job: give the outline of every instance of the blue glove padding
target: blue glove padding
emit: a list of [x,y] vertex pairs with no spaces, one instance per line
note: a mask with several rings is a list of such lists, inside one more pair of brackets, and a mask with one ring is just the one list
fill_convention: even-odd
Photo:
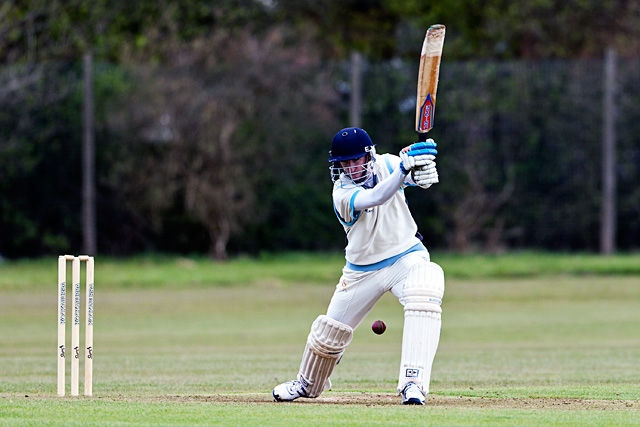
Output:
[[404,148],[400,151],[399,156],[401,159],[401,168],[405,174],[417,167],[421,167],[433,162],[437,153],[436,144],[433,139],[429,139],[424,142],[418,142]]
[[409,156],[416,156],[425,154],[434,155],[434,157],[438,153],[436,149],[437,145],[432,138],[426,141],[422,142],[417,142],[405,148],[409,148]]

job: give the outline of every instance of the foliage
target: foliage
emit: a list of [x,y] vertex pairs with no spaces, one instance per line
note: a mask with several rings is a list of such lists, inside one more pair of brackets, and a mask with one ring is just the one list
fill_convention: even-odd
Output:
[[[284,180],[301,186],[293,177],[307,172],[296,168],[298,163],[309,164],[304,147],[322,135],[333,119],[329,106],[332,101],[332,92],[322,71],[318,72],[318,59],[311,44],[305,44],[299,39],[293,45],[290,38],[298,36],[281,27],[271,29],[262,40],[247,32],[235,33],[219,31],[207,38],[197,39],[187,44],[177,41],[163,44],[159,54],[172,60],[163,67],[139,68],[138,85],[116,110],[122,113],[111,118],[112,129],[127,140],[118,171],[112,178],[111,187],[120,191],[124,203],[140,216],[149,218],[152,227],[160,234],[166,233],[165,226],[172,216],[180,215],[201,225],[207,234],[209,254],[217,259],[226,259],[229,240],[248,226],[259,224],[274,215],[272,206],[287,206],[291,203],[277,203],[282,194],[276,191],[270,195],[276,202],[259,195],[261,187],[285,190],[280,184]],[[260,248],[269,248],[269,242]]]
[[[77,113],[78,101],[77,84],[78,75],[76,67],[61,65],[67,79],[60,79],[60,70],[42,67],[28,71],[39,77],[26,90],[13,92],[12,96],[4,98],[0,116],[3,143],[0,147],[0,185],[2,196],[0,232],[7,248],[21,248],[23,254],[40,252],[46,246],[61,248],[68,244],[67,238],[59,232],[69,226],[70,212],[79,207],[79,203],[75,205],[57,205],[55,200],[67,197],[79,180],[79,175],[62,173],[67,164],[80,162],[78,152],[72,148],[79,137],[70,132],[79,126]],[[21,66],[5,73],[6,79],[11,79],[11,74],[20,75],[25,71]],[[31,197],[20,197],[26,190]]]
[[[294,34],[283,28],[261,42],[245,33],[244,50],[229,42],[231,35],[224,33],[210,39],[164,47],[176,53],[173,65],[134,67],[97,66],[96,75],[98,137],[99,247],[105,253],[118,254],[157,249],[172,252],[214,252],[217,237],[224,248],[217,256],[265,251],[340,249],[344,235],[332,212],[326,159],[329,141],[347,109],[348,94],[336,90],[349,84],[345,64],[324,64],[314,55],[311,41],[304,50],[289,43]],[[598,60],[540,62],[446,62],[442,70],[434,137],[439,144],[440,183],[426,191],[407,189],[407,197],[429,249],[486,250],[497,252],[510,248],[544,248],[564,250],[597,250],[599,221],[602,64]],[[64,251],[79,247],[79,191],[72,186],[79,180],[80,86],[78,66],[62,65],[58,68],[24,68],[35,77],[31,84],[4,97],[0,149],[3,214],[2,254],[12,257]],[[383,152],[395,152],[413,140],[415,65],[414,61],[367,62],[364,75],[365,95],[363,124]],[[618,117],[619,247],[626,250],[637,248],[638,123],[632,119],[638,104],[637,64],[621,59],[618,78],[621,92]],[[21,70],[18,66],[3,74],[8,87]],[[273,54],[252,57],[252,44]],[[31,189],[32,200],[23,196],[24,187]],[[210,54],[210,46],[217,46],[216,55]]]
[[489,0],[480,2],[473,0],[451,0],[440,2],[427,2],[420,0],[396,0],[392,2],[376,0],[332,0],[316,1],[282,0],[274,3],[277,10],[289,20],[300,19],[310,22],[325,39],[330,51],[344,58],[352,49],[364,52],[368,58],[379,59],[401,56],[411,58],[418,54],[425,29],[435,23],[446,24],[448,33],[444,56],[454,59],[487,58],[534,58],[599,57],[606,46],[613,46],[626,55],[637,55],[640,47],[637,41],[640,21],[640,11],[633,1],[604,2],[595,0],[579,1],[546,0],[522,1]]
[[[80,215],[81,201],[80,143],[82,86],[80,66],[76,62],[44,66],[16,66],[6,69],[0,77],[10,88],[13,82],[28,82],[24,87],[8,92],[7,96],[0,98],[0,165],[1,212],[0,217],[1,252],[13,256],[27,256],[40,253],[61,253],[78,246],[81,239]],[[110,100],[121,95],[127,88],[124,74],[104,66],[98,68],[95,79],[96,121],[103,124]],[[118,238],[125,229],[117,229],[112,236],[114,221],[122,219],[122,213],[112,201],[103,186],[98,207],[107,220],[98,224],[107,237]],[[96,136],[99,163],[110,162],[112,142],[107,136],[103,127],[98,127]]]
[[[574,61],[520,61],[500,62],[488,61],[444,62],[441,70],[435,128],[429,133],[439,144],[440,183],[426,191],[407,190],[407,197],[429,248],[442,247],[463,251],[482,249],[495,252],[514,247],[545,248],[560,250],[582,249],[597,250],[600,202],[603,67],[601,61],[578,60]],[[415,138],[413,134],[416,62],[391,61],[387,62],[369,62],[365,72],[365,93],[363,123],[378,144],[378,151],[395,152]],[[620,59],[618,79],[622,94],[617,120],[627,125],[619,127],[618,150],[625,155],[618,159],[619,185],[627,191],[618,191],[620,206],[627,206],[631,210],[620,210],[618,237],[622,248],[635,248],[637,243],[628,244],[636,235],[636,220],[629,221],[629,213],[637,212],[634,180],[639,170],[631,164],[637,159],[637,123],[628,122],[637,103],[637,83],[635,62]]]
[[[556,250],[597,249],[600,199],[602,98],[602,66],[600,61],[578,61],[533,62],[519,61],[497,65],[491,62],[473,62],[449,64],[442,70],[438,101],[436,139],[442,140],[440,161],[442,178],[434,197],[442,210],[451,213],[447,221],[449,247],[470,251],[482,240],[487,250],[498,250],[506,243],[508,247],[542,247]],[[619,139],[619,150],[635,154],[636,137],[629,136]],[[619,236],[634,231],[632,223],[620,224]],[[620,176],[620,183],[629,184],[628,178]],[[628,110],[620,109],[620,117],[626,117]],[[636,77],[619,75],[621,81]],[[473,81],[472,86],[466,86],[470,77]]]
[[606,46],[613,46],[626,55],[639,54],[638,34],[640,12],[634,2],[629,0],[605,2],[593,0],[582,1],[542,0],[524,2],[456,0],[435,3],[418,0],[398,0],[391,2],[376,0],[324,0],[320,1],[280,0],[276,1],[238,0],[167,0],[160,2],[145,0],[135,2],[96,0],[49,1],[41,0],[7,0],[0,10],[0,63],[36,62],[49,58],[78,58],[88,49],[95,50],[101,59],[118,60],[124,52],[141,51],[158,60],[162,60],[154,46],[165,37],[187,41],[205,37],[220,29],[249,31],[255,34],[262,33],[272,25],[288,23],[299,31],[315,38],[324,57],[345,58],[351,50],[359,50],[375,60],[400,56],[413,57],[418,53],[425,29],[436,22],[447,25],[449,34],[445,50],[446,57],[454,59],[483,58],[550,58],[584,56],[599,56]]
[[[79,247],[79,157],[81,127],[79,58],[89,50],[97,60],[96,83],[99,247],[103,253],[120,254],[151,250],[186,253],[203,251],[221,259],[230,254],[299,249],[332,250],[341,247],[344,235],[332,212],[325,160],[332,133],[347,123],[346,114],[350,96],[349,64],[341,61],[355,49],[368,56],[364,79],[363,123],[383,152],[395,152],[413,140],[413,111],[417,57],[427,25],[440,21],[448,27],[438,104],[437,125],[432,134],[440,143],[441,183],[426,192],[408,190],[409,200],[429,248],[501,251],[508,247],[596,250],[600,199],[599,162],[601,67],[598,58],[607,44],[621,52],[618,95],[619,183],[618,240],[622,249],[638,248],[640,198],[638,190],[638,69],[631,57],[638,54],[638,9],[634,2],[488,1],[450,0],[445,2],[356,0],[342,1],[255,0],[73,1],[8,0],[0,8],[0,232],[0,253],[10,257],[57,253]],[[531,61],[542,58],[566,58],[555,62]],[[486,58],[513,59],[509,62],[492,62]]]
[[436,22],[446,24],[448,33],[444,53],[448,58],[463,59],[477,58],[528,59],[582,57],[600,57],[606,46],[612,46],[626,55],[633,56],[638,54],[640,47],[637,41],[640,18],[640,11],[632,0],[605,2],[594,0],[577,1],[549,0],[520,1],[488,0],[480,2],[472,0],[451,0],[443,2],[425,2],[418,0],[393,1],[394,10],[416,27],[424,29]]
[[132,2],[124,0],[70,0],[60,1],[38,0],[6,0],[0,11],[0,63],[28,62],[32,63],[55,59],[71,60],[79,58],[86,50],[94,50],[99,59],[117,61],[127,52],[134,51],[146,52],[152,56],[156,54],[153,44],[166,35],[172,39],[190,40],[208,35],[212,29],[226,28],[230,29],[250,26],[255,29],[264,28],[269,22],[268,15],[259,3],[251,0],[218,0],[214,2],[195,0],[166,0],[161,2],[146,0]]

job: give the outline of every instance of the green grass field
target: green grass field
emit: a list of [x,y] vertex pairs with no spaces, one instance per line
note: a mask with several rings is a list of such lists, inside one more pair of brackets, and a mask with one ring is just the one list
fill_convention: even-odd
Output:
[[[0,426],[586,426],[640,426],[640,254],[614,256],[518,253],[499,256],[433,256],[445,269],[446,281],[441,342],[434,366],[430,394],[424,407],[404,407],[395,393],[402,327],[402,308],[390,294],[384,297],[360,328],[332,378],[334,388],[316,399],[284,403],[273,403],[270,393],[275,384],[295,377],[311,322],[326,308],[343,263],[341,254],[288,254],[216,263],[200,257],[145,256],[122,260],[96,257],[94,397],[56,397],[56,258],[0,263]],[[378,317],[387,323],[387,333],[375,336],[368,327]]]

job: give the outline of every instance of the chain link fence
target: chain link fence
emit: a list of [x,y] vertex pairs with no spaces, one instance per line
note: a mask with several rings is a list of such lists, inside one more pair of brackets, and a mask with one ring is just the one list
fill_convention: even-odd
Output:
[[[434,228],[434,241],[460,251],[482,249],[495,251],[513,247],[597,251],[600,245],[601,212],[603,208],[603,158],[605,111],[605,63],[600,60],[565,60],[538,62],[517,61],[511,62],[474,61],[448,63],[445,58],[441,69],[434,128],[430,134],[440,144],[438,162],[441,181],[435,189],[413,197],[418,199],[423,223],[432,224],[434,211],[445,219]],[[615,241],[620,249],[634,249],[640,245],[640,121],[640,61],[618,58],[615,69],[613,138],[617,155],[614,169],[617,191],[613,202]],[[368,64],[364,72],[363,122],[384,149],[392,152],[412,141],[415,95],[416,65],[399,63]]]
[[[162,70],[162,81],[152,81],[154,74],[105,64],[95,65],[97,217],[98,250],[120,254],[152,249],[172,251],[206,251],[207,241],[216,237],[176,199],[164,199],[163,185],[143,186],[150,175],[139,170],[130,156],[140,156],[147,169],[161,171],[192,143],[201,151],[188,158],[199,164],[207,156],[206,174],[216,169],[219,148],[215,117],[241,111],[244,104],[232,101],[249,97],[253,108],[243,120],[234,120],[233,135],[225,135],[227,166],[250,160],[254,184],[237,187],[226,181],[228,193],[253,191],[253,205],[242,210],[255,212],[229,240],[231,252],[290,249],[334,249],[342,240],[342,231],[332,214],[326,156],[332,136],[339,127],[349,125],[349,103],[353,96],[349,63],[337,64],[314,64],[316,77],[296,75],[295,67],[274,68],[258,83],[249,75],[234,99],[233,88],[186,66],[178,71],[172,84],[172,70]],[[427,191],[407,190],[409,202],[428,246],[460,251],[524,249],[599,251],[603,203],[603,162],[605,66],[601,59],[497,62],[489,61],[449,62],[443,59],[432,137],[439,143],[438,166],[441,182]],[[81,210],[82,64],[42,65],[37,67],[0,69],[0,255],[21,256],[55,253],[81,246]],[[638,250],[640,239],[640,60],[618,57],[615,68],[614,121],[616,197],[613,201],[615,243],[617,250]],[[417,64],[397,60],[362,64],[362,125],[372,136],[380,152],[394,152],[414,141]],[[191,132],[197,137],[184,138],[173,148],[172,137],[133,151],[130,146],[161,130],[163,135]],[[176,82],[199,81],[193,109]],[[150,219],[145,212],[153,212],[153,205],[140,207],[147,199],[167,209]],[[289,81],[295,81],[295,97],[285,96]],[[168,93],[175,85],[176,95],[160,97],[155,85]],[[209,216],[220,210],[213,206],[200,209]],[[213,99],[224,88],[226,103]],[[197,125],[207,119],[210,125],[198,133]],[[159,105],[141,108],[144,98]],[[185,169],[197,175],[195,164]],[[142,123],[159,123],[157,130]],[[134,187],[121,187],[139,178]],[[172,99],[180,99],[181,105],[171,105]],[[171,197],[187,190],[178,188]],[[205,201],[194,193],[192,200]],[[198,135],[210,135],[200,142]]]

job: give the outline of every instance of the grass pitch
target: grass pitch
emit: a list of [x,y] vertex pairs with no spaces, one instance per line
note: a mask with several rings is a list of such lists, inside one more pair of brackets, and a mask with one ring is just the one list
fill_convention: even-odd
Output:
[[[271,402],[272,386],[295,377],[311,322],[326,309],[343,261],[339,254],[319,255],[292,254],[216,263],[200,258],[146,257],[121,260],[96,258],[94,397],[56,397],[56,259],[0,263],[0,426],[392,426],[399,425],[480,426],[629,426],[640,425],[640,308],[640,256],[631,255],[605,258],[583,255],[514,254],[499,257],[447,256],[435,260],[445,269],[446,281],[441,342],[433,370],[431,392],[424,407],[403,407],[395,393],[402,327],[402,308],[390,294],[384,297],[361,326],[332,378],[334,387],[317,399],[283,403]],[[375,336],[368,326],[376,319],[386,320],[387,333]]]

